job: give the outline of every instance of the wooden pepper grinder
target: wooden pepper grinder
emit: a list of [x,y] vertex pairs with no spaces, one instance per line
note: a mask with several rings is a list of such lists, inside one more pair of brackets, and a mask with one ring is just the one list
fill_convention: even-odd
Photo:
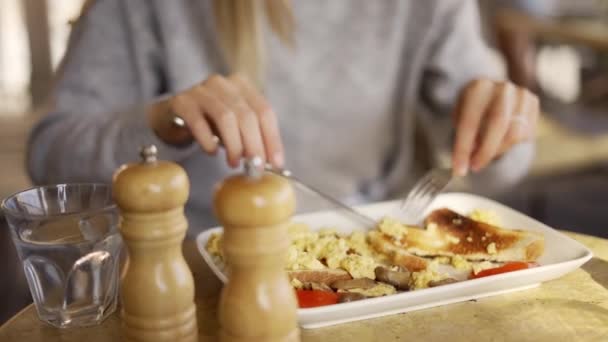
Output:
[[294,291],[289,281],[284,267],[289,243],[287,224],[295,209],[295,198],[292,187],[287,180],[278,176],[263,172],[261,159],[255,158],[246,162],[245,174],[229,177],[220,184],[215,192],[214,205],[215,214],[224,228],[224,252],[229,272],[229,279],[222,291],[219,307],[220,342],[275,342],[300,341],[300,336],[297,321],[297,303]]
[[113,195],[121,213],[120,231],[129,254],[128,264],[121,280],[120,294],[123,337],[125,341],[184,342],[196,341],[198,332],[194,299],[194,284],[191,272],[182,255],[182,244],[187,228],[187,223],[184,213],[184,208],[189,192],[189,182],[186,172],[179,166],[171,162],[157,160],[157,149],[153,145],[142,148],[141,155],[143,160],[139,163],[122,166],[115,174],[113,181]]

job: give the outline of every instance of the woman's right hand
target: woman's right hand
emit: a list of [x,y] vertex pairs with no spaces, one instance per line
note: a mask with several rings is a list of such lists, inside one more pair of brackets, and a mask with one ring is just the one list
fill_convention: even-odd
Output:
[[278,126],[277,117],[267,101],[245,77],[238,75],[227,77],[212,75],[211,77],[189,89],[175,95],[154,106],[149,112],[152,127],[158,128],[157,122],[167,122],[158,117],[178,116],[183,119],[193,138],[198,142],[206,153],[215,154],[218,149],[218,137],[226,150],[227,163],[232,167],[237,167],[243,157],[251,157],[258,156],[278,168],[282,168],[284,163],[283,148]]

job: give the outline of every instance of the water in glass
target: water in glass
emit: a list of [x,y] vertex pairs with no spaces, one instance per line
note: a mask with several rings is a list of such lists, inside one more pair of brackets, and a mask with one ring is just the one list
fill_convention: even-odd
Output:
[[[99,199],[91,200],[95,196],[106,196],[109,204],[109,190],[99,186],[96,190],[88,189],[86,185],[78,185],[79,189],[67,188],[59,192],[47,189],[43,191],[34,189],[44,201],[36,200],[32,196],[18,195],[16,199],[7,199],[3,205],[11,230],[14,242],[23,265],[28,284],[40,319],[58,327],[88,326],[98,324],[115,310],[117,303],[119,258],[122,246],[121,239],[117,229],[118,216],[115,208]],[[48,203],[52,201],[57,202],[57,193],[63,192],[59,197],[70,203]],[[82,205],[75,204],[80,200]]]

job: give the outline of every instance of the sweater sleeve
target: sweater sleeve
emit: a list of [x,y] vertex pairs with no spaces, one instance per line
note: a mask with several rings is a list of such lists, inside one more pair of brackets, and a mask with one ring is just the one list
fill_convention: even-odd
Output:
[[[138,13],[127,13],[126,2],[119,0],[97,0],[83,15],[73,29],[66,54],[59,71],[48,113],[33,129],[28,142],[27,163],[29,174],[34,183],[81,182],[110,182],[113,173],[120,165],[138,158],[138,149],[145,144],[154,144],[158,147],[161,158],[179,161],[198,150],[195,145],[184,148],[174,148],[162,142],[148,126],[145,112],[148,105],[162,94],[162,73],[158,41],[155,37],[149,8],[142,1]],[[138,30],[137,43],[133,37],[133,30]]]
[[[454,133],[451,112],[463,87],[470,81],[477,78],[487,78],[495,80],[505,80],[504,70],[492,55],[492,51],[486,44],[482,35],[479,10],[475,0],[439,0],[438,5],[438,15],[435,19],[435,23],[439,29],[435,30],[430,51],[430,56],[425,70],[421,95],[430,113],[425,126],[431,127],[434,145],[446,155],[451,155]],[[471,186],[471,190],[496,191],[514,184],[526,175],[534,158],[534,143],[523,143],[516,146],[479,173],[470,175],[465,181]]]

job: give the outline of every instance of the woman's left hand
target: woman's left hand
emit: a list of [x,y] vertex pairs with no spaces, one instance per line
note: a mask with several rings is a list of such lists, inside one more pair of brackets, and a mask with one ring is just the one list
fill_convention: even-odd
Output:
[[529,141],[535,138],[540,109],[538,97],[526,89],[517,86],[508,82],[497,82],[489,80],[481,79],[470,82],[463,90],[454,114],[456,129],[456,137],[452,158],[454,173],[459,176],[465,176],[469,170],[476,172],[484,168],[490,163],[518,143]]

